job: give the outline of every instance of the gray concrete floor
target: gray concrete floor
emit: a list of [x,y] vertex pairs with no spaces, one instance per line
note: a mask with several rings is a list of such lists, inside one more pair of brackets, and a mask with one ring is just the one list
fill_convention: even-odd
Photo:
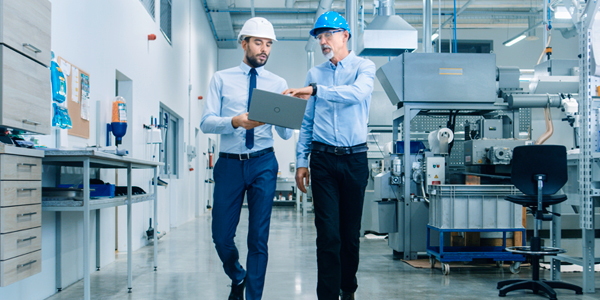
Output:
[[[115,262],[92,274],[91,279],[92,299],[191,299],[224,300],[228,298],[230,281],[223,271],[211,239],[210,225],[211,217],[207,214],[173,230],[159,241],[158,259],[159,267],[157,273],[152,269],[153,249],[150,245],[133,253],[133,293],[127,294],[127,269],[126,254],[119,254]],[[522,268],[520,274],[514,275],[505,268],[486,267],[470,268],[452,268],[449,276],[443,276],[439,269],[417,269],[392,258],[392,250],[387,245],[387,240],[361,239],[361,260],[358,275],[359,287],[355,299],[499,299],[495,284],[500,280],[514,278],[530,278],[530,268]],[[312,213],[305,217],[297,214],[292,207],[274,207],[269,244],[270,254],[263,300],[293,299],[300,300],[316,300],[316,260],[314,219]],[[245,238],[247,231],[247,209],[244,207],[236,239],[244,266],[246,250]],[[47,299],[81,299],[83,294],[82,280]],[[596,275],[596,294],[576,295],[572,292],[558,290],[558,299],[600,299],[600,276]],[[503,299],[548,299],[523,291],[514,291]],[[563,280],[576,284],[582,284],[581,273],[562,274]],[[549,277],[549,271],[542,271],[542,276]]]

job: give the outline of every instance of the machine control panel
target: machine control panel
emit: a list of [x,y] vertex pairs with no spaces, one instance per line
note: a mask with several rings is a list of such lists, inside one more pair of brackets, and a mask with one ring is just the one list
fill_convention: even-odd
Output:
[[441,185],[445,184],[445,157],[425,157],[426,171],[426,185]]

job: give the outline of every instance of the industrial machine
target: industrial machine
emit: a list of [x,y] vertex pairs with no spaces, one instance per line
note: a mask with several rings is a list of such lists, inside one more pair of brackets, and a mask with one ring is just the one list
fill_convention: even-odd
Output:
[[[373,96],[370,124],[369,155],[372,175],[367,189],[363,219],[363,230],[389,234],[388,243],[398,257],[405,259],[416,259],[418,253],[426,252],[426,240],[430,211],[430,193],[437,185],[453,185],[478,184],[477,188],[461,187],[461,194],[474,196],[481,195],[503,197],[500,186],[510,185],[512,151],[515,147],[534,143],[531,136],[531,108],[558,107],[564,112],[564,121],[572,125],[576,141],[578,122],[577,103],[574,99],[578,91],[577,80],[577,60],[549,60],[537,66],[530,87],[522,87],[520,81],[521,71],[514,67],[497,67],[494,54],[403,53],[378,69],[377,76],[392,106],[381,103],[383,96],[376,91]],[[505,214],[514,218],[514,208]],[[476,182],[467,182],[470,178],[477,178]]]

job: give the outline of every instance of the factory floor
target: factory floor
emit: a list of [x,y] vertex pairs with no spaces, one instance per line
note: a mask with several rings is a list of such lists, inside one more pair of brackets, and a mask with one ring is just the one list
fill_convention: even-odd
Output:
[[[126,253],[119,254],[115,262],[92,274],[91,279],[92,299],[191,299],[224,300],[228,298],[230,281],[223,271],[221,263],[213,246],[211,235],[211,218],[209,213],[170,231],[159,241],[158,260],[159,265],[157,273],[152,270],[153,249],[150,245],[133,253],[133,293],[127,294],[127,270]],[[392,251],[387,245],[387,240],[361,238],[360,267],[357,275],[359,287],[356,293],[356,300],[377,299],[499,299],[495,284],[500,280],[512,278],[531,278],[530,268],[522,267],[519,275],[514,275],[505,268],[486,267],[468,268],[451,268],[450,276],[444,276],[439,269],[416,269],[399,260],[393,260]],[[316,299],[316,263],[314,215],[309,213],[306,217],[297,214],[293,207],[275,207],[273,211],[269,244],[270,254],[263,300],[299,299],[303,300]],[[242,259],[242,265],[245,265],[247,223],[248,211],[244,207],[236,239]],[[82,280],[47,299],[53,300],[66,299],[81,299],[83,294]],[[596,294],[576,295],[572,291],[558,290],[558,299],[600,299],[600,276],[595,274]],[[516,291],[502,299],[549,299],[529,292]],[[563,280],[581,285],[582,281],[581,273],[563,273]],[[550,277],[549,271],[542,271],[542,276]]]

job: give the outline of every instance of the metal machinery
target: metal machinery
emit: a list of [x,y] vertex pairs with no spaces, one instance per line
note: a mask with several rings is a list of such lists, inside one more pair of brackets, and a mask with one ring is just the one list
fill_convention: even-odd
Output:
[[[363,218],[363,231],[389,232],[389,245],[406,260],[416,258],[416,252],[425,251],[424,233],[428,216],[425,198],[430,187],[423,192],[418,180],[423,180],[423,176],[413,175],[422,171],[424,157],[442,157],[446,161],[444,170],[446,183],[457,182],[457,174],[480,173],[489,176],[479,178],[491,181],[503,179],[490,176],[494,173],[506,173],[512,147],[531,139],[531,107],[561,107],[573,132],[573,147],[580,149],[579,153],[570,155],[571,180],[563,189],[569,195],[570,204],[578,209],[579,227],[582,237],[581,258],[558,254],[552,261],[552,280],[560,280],[560,260],[583,266],[583,288],[585,293],[594,293],[595,231],[595,211],[600,205],[600,168],[599,139],[600,121],[600,99],[592,96],[600,82],[600,38],[600,22],[595,22],[600,5],[600,1],[561,1],[571,11],[572,21],[579,38],[579,59],[575,61],[549,60],[537,66],[529,91],[522,89],[519,82],[520,69],[496,67],[494,54],[425,54],[407,53],[400,55],[378,70],[377,77],[395,108],[382,106],[383,92],[373,92],[370,121],[369,152],[372,174],[367,190]],[[402,143],[403,153],[391,151],[393,147],[384,147],[387,141],[427,141],[427,132],[454,125],[454,141],[447,156],[437,155],[425,150],[410,151],[411,143]],[[564,213],[562,218],[554,218],[550,233],[552,246],[560,247],[561,222],[564,229],[566,219]],[[388,120],[392,120],[390,133],[385,128]],[[410,160],[404,160],[404,153],[408,153]],[[554,212],[561,212],[560,207],[554,207]]]
[[[417,253],[426,251],[426,234],[429,217],[428,200],[429,186],[433,184],[462,183],[467,170],[463,164],[467,151],[461,148],[468,146],[463,140],[468,139],[470,149],[478,149],[477,155],[482,156],[480,165],[505,167],[510,158],[510,148],[527,143],[525,139],[518,140],[520,129],[519,109],[509,108],[498,95],[500,88],[519,87],[519,76],[511,76],[514,72],[498,73],[494,54],[461,54],[405,53],[392,60],[377,71],[377,76],[389,99],[398,109],[391,113],[393,151],[382,151],[383,161],[379,174],[373,177],[373,199],[369,204],[372,212],[378,213],[378,226],[371,226],[389,233],[389,244],[396,254],[405,259],[416,259]],[[471,164],[470,173],[496,173],[496,169],[485,170],[477,164]],[[463,125],[467,127],[468,135],[459,130]],[[395,226],[385,226],[387,222],[395,223]],[[395,209],[395,214],[387,213],[391,209]],[[474,162],[480,162],[479,156]]]
[[[530,107],[562,107],[566,118],[577,133],[577,103],[573,98],[577,91],[577,85],[573,86],[573,74],[577,74],[576,61],[551,60],[538,65],[530,94],[520,87],[520,72],[518,68],[496,67],[495,54],[404,53],[377,70],[377,76],[388,98],[398,108],[390,113],[392,121],[391,136],[393,147],[383,147],[381,139],[384,135],[377,125],[371,126],[371,133],[378,133],[380,138],[372,156],[372,182],[367,193],[363,226],[365,230],[389,234],[389,245],[402,259],[417,259],[417,252],[426,252],[426,230],[429,218],[428,197],[433,184],[465,184],[465,178],[469,175],[476,175],[481,185],[474,192],[488,193],[483,185],[490,184],[494,185],[509,184],[510,164],[514,147],[533,143],[530,139]],[[374,100],[381,96],[374,92]]]

